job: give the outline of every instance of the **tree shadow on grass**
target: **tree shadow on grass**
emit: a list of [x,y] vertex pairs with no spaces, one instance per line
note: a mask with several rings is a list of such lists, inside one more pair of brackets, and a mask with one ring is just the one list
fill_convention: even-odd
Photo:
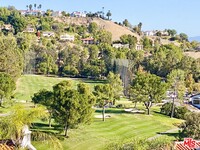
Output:
[[34,123],[33,122],[32,127],[31,129],[37,131],[43,131],[51,133],[60,132],[63,130],[63,127],[59,125],[52,125],[50,128],[49,125],[46,123]]
[[175,139],[180,140],[183,138],[183,134],[179,131],[179,132],[168,133],[158,132],[156,133],[160,135],[165,135],[170,137],[174,137]]

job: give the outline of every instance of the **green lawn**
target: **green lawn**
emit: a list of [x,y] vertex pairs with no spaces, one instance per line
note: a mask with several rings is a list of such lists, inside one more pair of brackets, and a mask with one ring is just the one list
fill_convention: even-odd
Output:
[[80,82],[83,82],[89,85],[90,85],[91,88],[93,88],[93,86],[97,84],[101,84],[103,82],[97,81],[93,81],[86,79],[80,79],[66,78],[50,77],[35,75],[23,75],[17,82],[17,87],[15,93],[15,99],[21,101],[19,100],[29,101],[31,100],[31,96],[33,96],[33,94],[37,92],[41,89],[43,89],[52,90],[52,86],[64,80],[72,80],[74,84],[74,88],[76,84]]
[[[158,114],[154,113],[150,116],[143,114],[132,114],[123,112],[123,110],[110,109],[108,114],[112,117],[107,119],[106,118],[106,122],[102,122],[102,120],[98,118],[94,118],[93,122],[89,125],[81,126],[79,129],[71,130],[70,129],[69,138],[62,141],[62,143],[64,150],[94,150],[92,149],[99,150],[104,149],[106,145],[112,142],[129,140],[137,137],[146,138],[154,136],[158,133],[166,131],[170,129],[176,128],[175,124],[178,124],[183,121],[176,119],[172,119],[168,117]],[[34,144],[38,150],[46,150],[46,145],[39,142],[34,142]],[[95,113],[95,116],[100,115],[100,111],[99,113]],[[50,148],[49,146],[48,150],[54,150]]]
[[[123,109],[107,109],[107,113],[112,117],[105,120],[107,121],[102,123],[101,119],[95,117],[90,125],[81,126],[77,129],[70,130],[69,134],[70,138],[61,141],[64,150],[99,150],[104,149],[106,145],[112,142],[123,141],[138,137],[146,138],[154,136],[158,133],[163,132],[175,128],[175,124],[182,122],[182,120],[172,119],[168,117],[155,112],[155,111],[159,112],[159,107],[153,107],[151,110],[153,114],[149,116],[144,114],[132,114],[124,112]],[[94,85],[105,83],[100,81],[93,81],[85,79],[58,78],[49,77],[32,75],[26,75],[21,77],[18,81],[17,86],[15,93],[15,99],[20,101],[22,100],[26,100],[30,101],[33,94],[44,88],[52,91],[52,86],[59,82],[63,80],[73,80],[74,86],[80,82],[84,82],[88,84],[92,89]],[[33,145],[39,150],[54,150],[55,148],[46,144],[41,142],[33,142]],[[121,100],[123,101],[118,101],[117,104],[122,104],[125,106],[133,106],[133,104],[125,99]],[[45,126],[40,125],[39,128],[41,130],[45,130],[49,132],[53,130]],[[101,111],[96,111],[94,116],[101,115]],[[144,109],[144,105],[140,104],[137,106],[141,109]]]

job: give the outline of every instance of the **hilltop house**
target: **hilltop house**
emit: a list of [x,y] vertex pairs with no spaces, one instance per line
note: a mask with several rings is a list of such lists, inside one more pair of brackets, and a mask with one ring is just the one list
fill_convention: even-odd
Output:
[[19,11],[21,14],[22,15],[26,16],[24,15],[30,15],[37,16],[39,14],[44,15],[45,13],[45,11],[37,10],[19,10]]
[[62,12],[60,11],[53,11],[52,14],[53,17],[61,17],[62,16]]
[[55,33],[50,31],[46,31],[42,33],[42,36],[45,37],[54,37],[55,35]]
[[155,34],[155,32],[153,31],[145,31],[144,34],[146,36],[154,36]]
[[66,34],[62,34],[64,35],[60,35],[60,40],[65,41],[74,41],[74,36],[72,35]]
[[82,44],[94,44],[95,42],[94,43],[94,38],[88,38],[90,37],[82,39],[80,40],[84,43]]
[[70,16],[73,17],[86,17],[86,13],[75,11],[71,13]]

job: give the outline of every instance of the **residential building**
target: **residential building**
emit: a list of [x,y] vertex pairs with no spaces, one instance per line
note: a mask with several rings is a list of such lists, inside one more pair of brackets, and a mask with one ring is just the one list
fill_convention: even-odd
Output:
[[13,27],[11,24],[3,24],[1,28],[2,29],[4,29],[10,31],[14,28]]
[[153,31],[145,31],[144,34],[146,36],[154,36],[155,34],[155,32]]
[[62,16],[62,12],[60,11],[53,11],[52,14],[53,17],[61,17]]
[[34,27],[29,26],[22,32],[32,33],[36,32],[35,31]]
[[50,31],[46,31],[42,33],[42,36],[45,37],[54,37],[55,35],[55,33]]
[[137,43],[135,47],[136,50],[143,50],[143,45],[139,43]]
[[30,15],[37,16],[39,14],[44,15],[45,13],[45,11],[37,10],[19,10],[19,11],[21,14],[22,15],[26,16],[24,15]]
[[84,45],[85,44],[94,44],[95,42],[94,43],[94,38],[88,38],[90,37],[82,39],[81,39]]
[[86,13],[75,11],[71,13],[70,16],[73,17],[86,17]]
[[60,36],[60,40],[67,41],[74,41],[74,36],[72,35],[66,34],[64,34]]
[[116,43],[115,43],[111,45],[115,48],[129,48],[129,44]]
[[196,107],[200,108],[200,93],[195,95],[194,95],[190,97],[190,100],[191,104],[195,106]]

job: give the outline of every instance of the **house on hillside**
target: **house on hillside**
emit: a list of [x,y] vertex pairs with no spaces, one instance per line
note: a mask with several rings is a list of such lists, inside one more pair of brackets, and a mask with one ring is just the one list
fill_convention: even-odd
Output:
[[84,43],[82,44],[94,44],[95,43],[94,38],[88,38],[90,37],[82,39],[80,40]]
[[25,15],[30,15],[37,16],[38,14],[43,15],[45,14],[45,11],[37,10],[20,10],[18,11],[22,14],[21,15],[27,16]]
[[86,17],[86,13],[75,11],[71,13],[70,16],[73,17]]
[[200,93],[195,95],[194,95],[190,97],[190,101],[193,106],[200,108]]
[[64,35],[60,35],[60,40],[65,41],[74,41],[74,36],[72,35],[66,34],[62,34]]
[[135,47],[136,50],[143,50],[143,45],[139,43],[137,43]]
[[10,24],[3,24],[2,26],[1,24],[0,30],[4,30],[3,29],[8,31],[12,31],[13,30],[13,26]]
[[61,17],[62,16],[62,12],[60,11],[53,11],[52,14],[53,17]]
[[129,48],[129,44],[116,43],[115,43],[111,45],[115,48]]
[[42,36],[45,37],[54,37],[55,35],[55,33],[51,31],[46,31],[42,33]]
[[23,32],[32,33],[36,32],[35,31],[34,27],[30,26],[27,26],[25,30]]
[[155,32],[153,31],[146,31],[142,33],[146,36],[154,36],[155,34]]

